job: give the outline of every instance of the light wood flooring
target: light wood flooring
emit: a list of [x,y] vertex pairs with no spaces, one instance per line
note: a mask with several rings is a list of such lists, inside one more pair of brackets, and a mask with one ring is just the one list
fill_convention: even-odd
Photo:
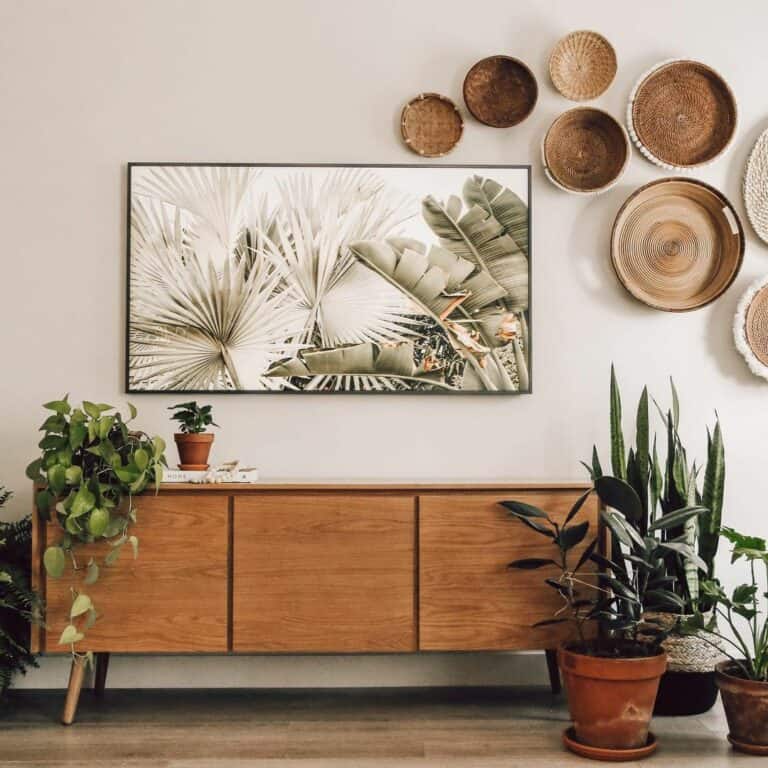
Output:
[[[560,735],[568,720],[564,699],[543,689],[430,689],[170,691],[107,691],[103,700],[84,690],[76,724],[67,728],[58,723],[63,697],[61,692],[15,692],[0,713],[0,767],[7,768],[38,766],[48,768],[118,768],[240,768],[246,766],[296,767],[391,768],[536,768],[540,766],[585,766],[590,764],[561,750]],[[757,765],[760,759],[733,754],[725,738],[726,726],[719,701],[712,713],[688,718],[656,718],[653,727],[660,740],[660,750],[644,765],[713,767]]]

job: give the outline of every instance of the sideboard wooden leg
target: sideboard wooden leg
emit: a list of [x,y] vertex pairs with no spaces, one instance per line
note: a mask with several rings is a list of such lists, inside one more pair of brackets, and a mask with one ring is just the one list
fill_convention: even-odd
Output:
[[94,687],[94,691],[97,696],[103,696],[105,690],[109,661],[110,657],[109,653],[104,652],[95,654],[95,666]]
[[551,689],[552,694],[556,695],[560,693],[561,689],[561,682],[557,660],[557,651],[553,649],[547,649],[545,653]]
[[79,698],[83,683],[85,673],[86,663],[85,657],[78,656],[73,658],[63,712],[61,719],[62,724],[69,725],[73,722],[76,714]]

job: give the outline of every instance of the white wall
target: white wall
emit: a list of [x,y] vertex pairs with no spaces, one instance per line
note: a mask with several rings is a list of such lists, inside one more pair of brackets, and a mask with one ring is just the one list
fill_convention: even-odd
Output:
[[[768,385],[752,376],[732,346],[731,323],[740,292],[768,267],[768,252],[744,220],[748,241],[744,267],[734,286],[713,306],[681,316],[651,311],[625,295],[610,269],[608,251],[609,228],[618,208],[634,187],[663,175],[635,151],[628,174],[617,188],[597,198],[580,198],[555,190],[543,177],[539,163],[539,141],[553,117],[572,105],[554,91],[546,74],[547,55],[560,34],[589,27],[603,32],[617,48],[620,74],[598,105],[622,117],[631,85],[654,62],[679,55],[699,58],[723,72],[738,96],[741,112],[737,141],[726,157],[696,175],[723,190],[743,215],[740,185],[747,152],[768,121],[768,65],[764,45],[768,8],[762,0],[622,3],[594,0],[511,3],[507,0],[393,0],[375,3],[350,0],[259,2],[244,0],[0,0],[0,314],[2,369],[0,380],[0,480],[18,491],[10,511],[19,515],[32,504],[23,469],[35,453],[42,402],[67,391],[76,399],[123,402],[126,161],[170,161],[406,163],[419,160],[398,141],[398,115],[403,101],[423,90],[439,90],[460,102],[462,78],[471,64],[485,55],[506,52],[528,61],[540,83],[540,100],[532,117],[510,131],[483,127],[467,115],[464,139],[447,163],[534,163],[534,395],[508,398],[211,396],[220,425],[215,456],[256,461],[265,479],[539,480],[584,479],[578,460],[587,456],[593,441],[606,442],[608,368],[615,360],[630,402],[645,382],[666,398],[666,376],[674,374],[683,400],[683,432],[703,450],[703,423],[718,408],[724,428],[728,460],[727,523],[766,534]],[[331,684],[529,680],[544,668],[469,656],[425,659],[340,659],[332,660],[206,659],[202,678],[199,661],[118,659],[112,674],[114,685]],[[175,397],[136,395],[143,426],[171,438],[165,409]],[[43,687],[63,685],[63,665],[50,659],[23,684]]]

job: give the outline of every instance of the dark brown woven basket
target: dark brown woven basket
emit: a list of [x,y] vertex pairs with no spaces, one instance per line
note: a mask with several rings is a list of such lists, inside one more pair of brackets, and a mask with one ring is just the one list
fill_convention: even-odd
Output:
[[727,148],[735,133],[737,121],[737,107],[735,98],[729,86],[717,72],[702,63],[689,60],[675,60],[658,66],[641,80],[632,95],[628,112],[630,132],[644,155],[657,164],[673,169],[695,167],[711,162]]
[[409,148],[421,156],[428,157],[440,157],[445,155],[455,147],[463,134],[463,120],[457,107],[448,97],[435,93],[423,93],[406,103],[401,115],[401,132],[403,140]]
[[484,59],[476,63],[466,75],[463,86],[464,100],[471,114],[482,123],[494,127],[510,127],[518,124],[531,114],[538,99],[538,88],[536,80],[530,69],[518,59],[502,55],[496,55]]
[[568,191],[584,193],[596,193],[608,189],[620,178],[628,163],[631,153],[628,136],[622,126],[609,114],[599,109],[584,107],[577,107],[562,114],[553,123],[546,134],[543,144],[543,157],[546,170],[554,183]]

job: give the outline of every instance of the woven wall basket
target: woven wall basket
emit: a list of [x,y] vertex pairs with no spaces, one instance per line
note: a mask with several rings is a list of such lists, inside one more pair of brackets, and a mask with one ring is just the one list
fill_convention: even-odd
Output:
[[520,60],[508,56],[499,55],[486,58],[476,63],[468,72],[463,83],[463,93],[465,102],[471,114],[482,123],[494,127],[510,127],[518,124],[532,113],[538,97],[538,86],[535,78],[530,69]]
[[613,81],[617,71],[617,60],[615,50],[608,40],[596,32],[584,30],[569,33],[557,43],[550,56],[549,63],[549,74],[555,88],[565,97],[574,101],[593,100],[606,91]]
[[630,135],[644,156],[659,166],[672,170],[686,170],[707,165],[723,153],[731,143],[737,127],[737,104],[731,89],[720,75],[708,66],[692,60],[678,59],[661,63],[641,77],[631,93],[627,113],[627,122]]
[[715,300],[732,284],[742,264],[744,249],[744,233],[737,214],[727,199],[717,190],[702,182],[683,178],[669,178],[650,183],[635,191],[622,206],[615,220],[611,240],[611,254],[613,266],[620,281],[635,298],[654,308],[667,311],[686,311],[699,308]]
[[553,122],[544,139],[542,146],[543,161],[546,175],[554,184],[565,191],[584,194],[596,194],[605,191],[617,183],[628,165],[631,149],[626,131],[612,116],[602,110],[586,107],[577,107],[562,114]]
[[768,129],[760,135],[754,146],[748,159],[745,173],[743,189],[744,199],[747,215],[756,233],[764,242],[768,243]]
[[448,98],[436,93],[422,93],[407,103],[403,109],[401,116],[401,132],[404,142],[412,150],[423,157],[440,157],[445,155],[455,147],[463,133],[463,120],[457,106]]
[[734,320],[734,339],[737,348],[744,357],[751,371],[756,375],[768,380],[768,274],[754,282],[741,297]]

